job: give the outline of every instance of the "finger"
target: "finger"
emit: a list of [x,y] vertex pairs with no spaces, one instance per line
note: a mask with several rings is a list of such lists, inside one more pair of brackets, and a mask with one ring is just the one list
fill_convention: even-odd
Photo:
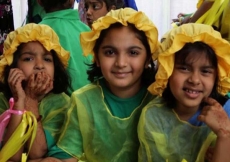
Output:
[[43,91],[45,89],[42,87],[46,86],[44,85],[46,82],[47,78],[43,72],[37,74],[36,85],[36,91],[39,92]]
[[209,105],[212,106],[219,107],[220,106],[219,102],[218,102],[214,99],[210,97],[206,98],[203,100],[203,101]]
[[15,68],[13,69],[11,69],[9,73],[8,80],[8,82],[12,82],[17,74],[18,72],[19,71]]
[[200,114],[197,118],[197,120],[202,121],[200,122],[205,122],[205,118],[206,120],[205,115]]
[[27,86],[26,87],[30,89],[34,87],[35,85],[35,74],[34,74],[30,75],[30,76],[28,80]]
[[51,78],[47,86],[45,94],[49,93],[53,88],[53,80]]
[[43,85],[44,93],[46,94],[52,89],[53,83],[51,82],[53,82],[51,78],[48,74],[47,74],[43,77],[47,79],[44,80],[44,85],[43,83],[44,87]]
[[25,76],[23,72],[20,70],[15,70],[15,69],[11,71],[9,75],[8,82],[10,87],[17,85],[15,84],[20,84],[21,85],[22,80],[25,80]]

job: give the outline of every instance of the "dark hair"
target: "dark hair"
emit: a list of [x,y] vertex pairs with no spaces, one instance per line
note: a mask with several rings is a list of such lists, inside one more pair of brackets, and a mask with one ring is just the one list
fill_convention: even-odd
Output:
[[116,6],[116,9],[124,8],[125,6],[123,5],[125,5],[123,1],[124,0],[103,0],[106,4],[107,10],[109,10],[112,5]]
[[[52,9],[57,8],[60,10],[67,9],[67,7],[63,4],[65,4],[70,0],[41,0],[41,3],[44,8],[44,9],[47,13],[51,11]],[[68,7],[71,8],[71,6]]]
[[[72,87],[70,81],[71,83],[70,77],[63,64],[58,57],[55,51],[53,49],[51,52],[53,57],[54,67],[54,80],[53,87],[54,87],[51,92],[55,93],[56,94],[64,92],[67,92],[67,89]],[[8,78],[10,70],[10,69],[15,68],[17,67],[17,63],[19,58],[21,49],[23,44],[20,44],[17,49],[17,50],[14,54],[13,61],[11,65],[5,67],[3,74],[4,78],[4,81],[0,83],[0,91],[3,92],[7,99],[8,99],[13,96],[12,95],[8,82]]]
[[28,2],[28,10],[27,19],[27,23],[37,23],[37,24],[42,21],[41,15],[40,15],[37,13],[36,15],[32,15],[35,13],[33,13],[34,11],[34,7],[37,3],[37,1],[30,0],[26,1]]
[[[150,48],[147,37],[146,38],[145,32],[139,30],[132,24],[128,24],[128,28],[133,31],[136,35],[137,38],[142,42],[146,49],[147,54],[147,58],[146,61],[149,61],[150,59],[150,63],[149,67],[144,69],[142,76],[142,82],[144,85],[149,86],[151,83],[155,81],[155,74],[156,72],[154,63],[152,59],[152,56]],[[100,35],[98,39],[97,39],[93,50],[95,55],[95,57],[97,57],[99,50],[99,48],[105,37],[110,30],[115,28],[119,28],[123,27],[123,25],[119,23],[117,23],[110,25],[110,27],[108,29],[102,30]],[[91,66],[87,72],[89,81],[94,82],[100,78],[103,77],[100,67],[97,67],[96,63],[94,63],[88,66]]]
[[[190,43],[186,43],[183,48],[175,53],[175,62],[181,64],[186,64],[188,56],[192,54],[193,55],[198,55],[205,54],[207,58],[216,70],[217,71],[217,75],[216,77],[214,86],[210,95],[210,97],[214,98],[215,99],[221,104],[223,105],[226,102],[227,98],[221,95],[221,94],[217,91],[222,89],[220,88],[222,87],[218,86],[218,72],[217,70],[218,62],[216,54],[212,48],[203,42],[197,41],[198,42]],[[166,88],[163,93],[162,96],[166,103],[170,108],[172,108],[176,106],[176,100],[175,98],[171,92],[170,88],[169,83],[168,83]]]
[[123,0],[97,0],[98,2],[103,3],[103,1],[106,5],[106,6],[108,12],[110,10],[112,5],[116,6],[116,9],[124,8],[125,6],[125,4]]

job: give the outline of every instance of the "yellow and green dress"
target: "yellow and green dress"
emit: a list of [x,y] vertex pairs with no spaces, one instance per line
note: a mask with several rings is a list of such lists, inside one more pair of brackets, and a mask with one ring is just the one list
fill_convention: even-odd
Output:
[[[208,126],[201,122],[197,121],[197,117],[200,112],[200,110],[190,119],[187,121],[180,120],[180,119],[174,110],[166,106],[166,104],[161,97],[158,97],[153,100],[144,108],[140,117],[140,121],[138,127],[138,136],[140,141],[139,156],[139,162],[205,162],[204,157],[208,147],[214,144],[216,140],[216,136],[211,130]],[[223,107],[228,115],[230,117],[230,100],[227,100]]]
[[[47,145],[48,147],[48,151],[46,156],[52,156],[52,155],[57,153],[59,148],[56,145],[58,139],[61,132],[61,128],[65,117],[65,113],[67,112],[68,107],[65,106],[68,105],[70,97],[64,93],[56,94],[51,93],[44,98],[43,98],[39,104],[39,112],[42,117],[41,121],[45,133]],[[4,93],[0,93],[0,114],[1,114],[9,108],[9,104],[8,101],[3,94]],[[62,158],[68,158],[71,156],[65,156],[67,155],[60,154],[59,156],[60,160]]]
[[147,87],[143,87],[136,95],[130,98],[123,99],[113,95],[105,85],[105,81],[101,80],[94,84],[90,84],[74,92],[71,97],[70,108],[67,114],[67,117],[63,132],[57,145],[66,152],[79,160],[93,162],[133,162],[137,161],[139,144],[137,133],[137,126],[142,108],[151,100],[155,97],[148,92],[147,91]]

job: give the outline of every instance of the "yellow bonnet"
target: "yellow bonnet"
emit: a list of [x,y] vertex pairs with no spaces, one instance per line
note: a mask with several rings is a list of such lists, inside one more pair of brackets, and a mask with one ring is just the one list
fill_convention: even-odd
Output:
[[222,95],[226,95],[230,90],[230,43],[225,40],[221,37],[220,33],[214,30],[211,26],[202,24],[193,24],[185,24],[177,28],[174,28],[164,36],[165,40],[161,43],[159,51],[158,59],[158,70],[156,76],[156,81],[150,85],[148,89],[152,94],[161,96],[163,92],[167,85],[169,77],[170,77],[173,71],[174,65],[174,54],[181,49],[185,44],[190,42],[192,43],[197,41],[201,41],[205,43],[211,47],[215,52],[217,56],[218,62],[218,74],[219,80],[218,84],[222,88],[218,90]]
[[[88,32],[85,32],[81,33],[80,37],[81,45],[85,56],[86,55],[90,54],[94,55],[93,49],[96,41],[99,38],[101,31],[110,27],[110,25],[118,22],[125,26],[128,26],[128,23],[133,24],[134,24],[137,29],[145,32],[146,37],[147,35],[148,42],[150,46],[151,51],[152,55],[157,50],[159,45],[158,40],[158,31],[156,27],[150,19],[142,12],[129,8],[124,8],[116,10],[112,10],[105,15],[105,16],[100,18],[93,23],[92,26],[92,31]],[[153,59],[157,58],[153,56]]]
[[27,24],[24,26],[20,27],[14,31],[10,32],[7,36],[7,37],[4,43],[3,54],[0,58],[0,80],[3,80],[3,73],[4,69],[7,65],[11,65],[11,64],[13,60],[13,56],[18,46],[22,43],[26,43],[32,41],[38,41],[43,45],[45,49],[49,51],[54,50],[61,61],[65,66],[67,66],[70,55],[68,51],[67,51],[60,45],[58,36],[57,35],[53,30],[53,29],[46,25],[45,25],[30,23],[31,24]]

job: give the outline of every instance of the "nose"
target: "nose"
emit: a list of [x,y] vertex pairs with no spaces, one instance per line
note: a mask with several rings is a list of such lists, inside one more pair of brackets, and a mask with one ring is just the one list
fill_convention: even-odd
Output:
[[126,67],[128,62],[128,60],[127,56],[126,56],[122,54],[117,56],[115,65],[118,67],[123,68],[121,67]]
[[37,70],[43,70],[45,68],[43,60],[39,59],[37,59],[35,63],[34,69]]
[[189,77],[188,82],[195,85],[199,85],[201,81],[200,80],[200,76],[199,72],[194,71],[194,72],[191,73]]
[[92,7],[89,6],[86,10],[86,15],[88,16],[92,15],[92,11],[93,11]]

